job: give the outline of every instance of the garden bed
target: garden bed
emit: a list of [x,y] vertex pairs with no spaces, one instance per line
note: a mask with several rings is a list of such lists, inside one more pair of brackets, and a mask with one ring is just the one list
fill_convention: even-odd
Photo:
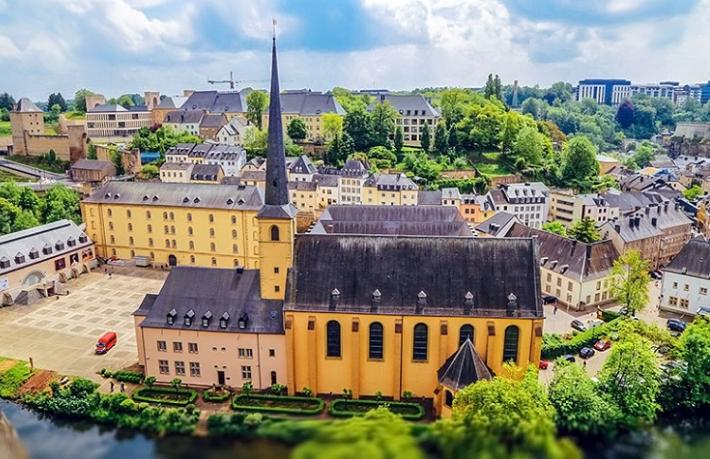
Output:
[[202,391],[202,397],[205,402],[217,403],[221,403],[226,401],[230,398],[231,394],[230,392],[225,390],[219,391],[214,391],[210,389]]
[[177,390],[169,387],[142,387],[133,392],[132,397],[135,401],[154,403],[173,406],[185,406],[194,403],[197,398],[197,392],[191,389],[181,389]]
[[300,415],[313,415],[318,414],[324,410],[324,403],[322,399],[311,397],[306,397],[288,396],[243,394],[234,398],[232,405],[233,410],[265,412]]
[[336,399],[330,405],[329,410],[329,414],[335,417],[350,417],[364,414],[369,411],[381,406],[385,407],[394,414],[400,415],[403,419],[412,420],[419,420],[425,417],[425,409],[418,403],[369,400],[358,400]]

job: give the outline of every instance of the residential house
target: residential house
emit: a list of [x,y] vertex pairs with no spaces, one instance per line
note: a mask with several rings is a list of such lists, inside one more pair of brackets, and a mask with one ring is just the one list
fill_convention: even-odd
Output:
[[661,309],[683,314],[695,315],[699,313],[710,314],[710,301],[709,297],[710,283],[710,241],[704,237],[697,237],[690,240],[663,270],[663,277],[661,289],[661,300],[660,305]]
[[503,237],[511,229],[514,224],[519,223],[518,218],[513,214],[503,211],[495,213],[489,218],[478,224],[475,229],[477,235],[483,237]]
[[182,110],[199,110],[211,114],[224,114],[230,122],[236,116],[246,123],[246,117],[247,107],[246,98],[252,90],[249,87],[238,91],[219,92],[215,90],[199,91],[193,91],[181,107]]
[[598,226],[604,223],[610,219],[618,217],[620,213],[619,208],[611,205],[602,194],[575,194],[572,190],[562,189],[554,189],[550,191],[549,199],[550,203],[548,218],[549,221],[558,221],[567,227],[583,218],[588,218],[594,221]]
[[225,176],[229,177],[238,175],[246,163],[246,152],[242,147],[211,143],[197,144],[191,144],[183,143],[170,148],[166,153],[166,162],[187,162],[197,164],[212,164],[221,166]]
[[368,178],[370,174],[367,166],[358,160],[349,159],[345,163],[343,167],[340,171],[341,178],[340,199],[343,204],[362,204],[362,190],[365,182]]
[[139,129],[152,126],[151,112],[144,106],[134,106],[127,109],[117,104],[103,104],[89,109],[86,114],[86,127],[88,136],[95,142],[99,141],[116,142],[125,142],[137,134]]
[[110,178],[116,176],[116,169],[113,163],[109,161],[81,159],[71,165],[70,170],[70,176],[73,181],[86,183],[92,186],[102,184]]
[[150,108],[152,123],[155,125],[159,125],[164,123],[166,115],[170,112],[180,109],[188,97],[178,96],[166,96],[159,100],[158,104]]
[[459,209],[465,220],[470,223],[480,223],[492,217],[496,212],[492,204],[487,200],[485,195],[465,194],[461,194],[461,203]]
[[213,164],[203,163],[201,164],[194,164],[190,176],[190,183],[196,183],[217,184],[221,183],[225,175],[220,164]]
[[429,102],[423,95],[399,95],[387,93],[380,93],[375,96],[376,100],[367,109],[372,110],[377,103],[389,103],[398,112],[400,116],[396,121],[397,126],[402,128],[404,144],[411,146],[421,146],[421,133],[424,126],[430,130],[430,138],[433,139],[434,129],[440,118],[440,114]]
[[599,163],[600,175],[606,175],[615,168],[621,166],[621,162],[617,159],[609,156],[603,155],[597,155],[596,159]]
[[243,146],[244,140],[246,133],[249,128],[246,122],[242,121],[242,119],[236,117],[231,119],[231,121],[220,128],[217,132],[215,138],[218,143],[233,146]]
[[200,136],[200,127],[202,120],[205,115],[205,112],[201,110],[178,110],[174,111],[168,112],[163,121],[163,125],[166,126],[179,133],[187,133],[196,136]]
[[[306,137],[304,140],[308,142],[321,143],[330,140],[326,135],[323,122],[323,115],[329,113],[344,116],[346,111],[340,106],[333,94],[329,93],[324,93],[308,90],[297,90],[293,91],[286,91],[281,94],[282,122],[285,132],[291,122],[295,119],[302,119],[306,127]],[[264,126],[268,126],[269,120],[269,115],[265,113],[263,121]]]
[[534,182],[530,183],[518,183],[501,185],[496,189],[490,190],[487,195],[487,199],[493,209],[497,211],[502,211],[510,213],[516,216],[520,221],[529,226],[535,228],[540,228],[547,220],[549,205],[549,190],[542,182]]
[[287,174],[289,178],[289,181],[304,181],[309,182],[313,180],[313,176],[317,173],[317,168],[312,163],[309,157],[305,155],[302,155],[298,157],[288,165],[288,170]]
[[218,113],[216,114],[207,114],[203,116],[199,126],[199,135],[202,139],[211,140],[217,140],[217,135],[221,128],[228,124],[227,116],[222,113]]
[[190,162],[179,162],[167,161],[160,166],[160,176],[161,182],[172,183],[190,183],[192,171],[195,164]]
[[361,199],[363,205],[417,205],[418,187],[412,180],[402,173],[389,174],[385,173],[376,173],[367,178],[363,184]]

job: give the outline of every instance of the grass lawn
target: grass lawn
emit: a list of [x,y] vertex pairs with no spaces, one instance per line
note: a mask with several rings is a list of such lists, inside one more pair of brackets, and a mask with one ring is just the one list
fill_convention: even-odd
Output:
[[0,136],[10,136],[11,134],[11,126],[9,121],[0,121]]
[[486,152],[481,154],[480,159],[475,156],[471,158],[473,164],[481,173],[492,177],[496,176],[509,175],[513,173],[500,161],[500,152]]
[[4,170],[0,170],[0,182],[6,182],[10,181],[17,182],[33,182],[37,180],[27,177],[23,177]]
[[64,115],[66,119],[71,120],[79,120],[84,119],[86,118],[86,114],[81,112],[78,112],[72,111],[70,112],[65,112]]
[[61,160],[57,160],[49,165],[42,157],[36,156],[13,155],[8,157],[9,160],[17,162],[42,169],[51,172],[62,174],[68,169],[69,163]]
[[59,133],[59,128],[58,123],[45,123],[45,135],[58,135]]
[[0,376],[0,398],[13,398],[17,396],[17,392],[22,385],[29,379],[32,373],[29,367],[29,364],[23,361],[12,363],[14,361],[4,360],[0,360]]

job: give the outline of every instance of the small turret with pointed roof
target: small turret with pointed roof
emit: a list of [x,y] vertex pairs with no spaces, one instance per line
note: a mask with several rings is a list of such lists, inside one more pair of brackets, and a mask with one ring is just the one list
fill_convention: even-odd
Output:
[[265,193],[265,204],[258,214],[259,217],[280,218],[292,218],[297,210],[290,204],[288,186],[285,157],[284,137],[281,114],[280,94],[275,31],[272,42],[272,60],[269,109],[269,121],[267,143],[267,159]]

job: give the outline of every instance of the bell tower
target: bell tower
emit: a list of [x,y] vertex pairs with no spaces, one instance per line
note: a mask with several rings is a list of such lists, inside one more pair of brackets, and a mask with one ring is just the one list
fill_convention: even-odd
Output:
[[257,221],[259,229],[259,262],[261,297],[265,299],[284,300],[285,294],[287,270],[293,265],[293,248],[296,229],[295,218],[297,210],[289,201],[281,111],[275,33],[272,43],[272,60],[270,94],[265,195],[264,205],[257,214]]

